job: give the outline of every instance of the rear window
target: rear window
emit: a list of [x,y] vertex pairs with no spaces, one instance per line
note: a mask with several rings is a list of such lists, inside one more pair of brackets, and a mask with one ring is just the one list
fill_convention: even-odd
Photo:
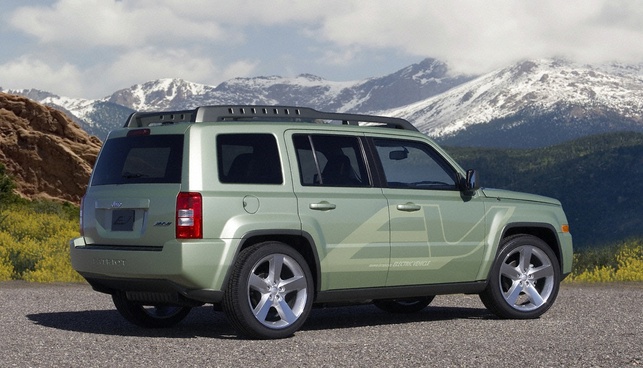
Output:
[[183,148],[183,135],[153,135],[149,136],[141,136],[117,138],[108,140],[103,147],[93,174],[91,185],[134,184],[163,183],[180,183]]

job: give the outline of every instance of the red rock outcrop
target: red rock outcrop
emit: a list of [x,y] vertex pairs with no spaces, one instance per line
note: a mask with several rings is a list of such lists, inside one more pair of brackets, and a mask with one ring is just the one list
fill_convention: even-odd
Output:
[[63,113],[50,107],[42,105],[27,98],[10,94],[0,93],[0,161],[6,168],[9,175],[13,177],[16,185],[16,192],[22,196],[33,199],[38,198],[56,199],[75,203],[79,203],[88,183],[92,169],[102,142],[96,137],[90,136]]

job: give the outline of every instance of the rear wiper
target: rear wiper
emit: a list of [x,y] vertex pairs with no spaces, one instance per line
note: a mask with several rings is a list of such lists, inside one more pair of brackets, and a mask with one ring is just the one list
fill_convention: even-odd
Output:
[[141,173],[136,173],[126,172],[122,174],[122,178],[129,179],[140,178],[148,175]]

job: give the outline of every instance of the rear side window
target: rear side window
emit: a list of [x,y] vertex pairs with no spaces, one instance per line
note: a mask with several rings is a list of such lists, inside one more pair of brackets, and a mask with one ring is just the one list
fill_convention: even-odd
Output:
[[149,135],[145,136],[125,137],[108,140],[103,147],[98,161],[94,170],[91,185],[134,184],[165,183],[180,183],[183,151],[183,135]]
[[362,146],[358,137],[350,136],[312,134],[314,135],[295,134],[293,139],[296,150],[301,184],[305,186],[361,187],[371,186],[364,160]]
[[222,134],[217,136],[217,158],[219,177],[220,182],[234,184],[282,184],[283,178],[278,147],[275,137],[270,134]]

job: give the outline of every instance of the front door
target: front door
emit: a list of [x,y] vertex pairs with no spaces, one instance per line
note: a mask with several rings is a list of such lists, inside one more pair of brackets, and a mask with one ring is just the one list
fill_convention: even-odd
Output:
[[430,145],[422,141],[386,138],[382,137],[373,139],[385,176],[385,186],[383,192],[388,201],[390,215],[391,239],[391,258],[389,274],[387,281],[387,286],[418,284],[430,284],[471,281],[475,279],[479,270],[484,250],[485,225],[484,220],[484,204],[480,198],[463,196],[459,189],[457,171]]

